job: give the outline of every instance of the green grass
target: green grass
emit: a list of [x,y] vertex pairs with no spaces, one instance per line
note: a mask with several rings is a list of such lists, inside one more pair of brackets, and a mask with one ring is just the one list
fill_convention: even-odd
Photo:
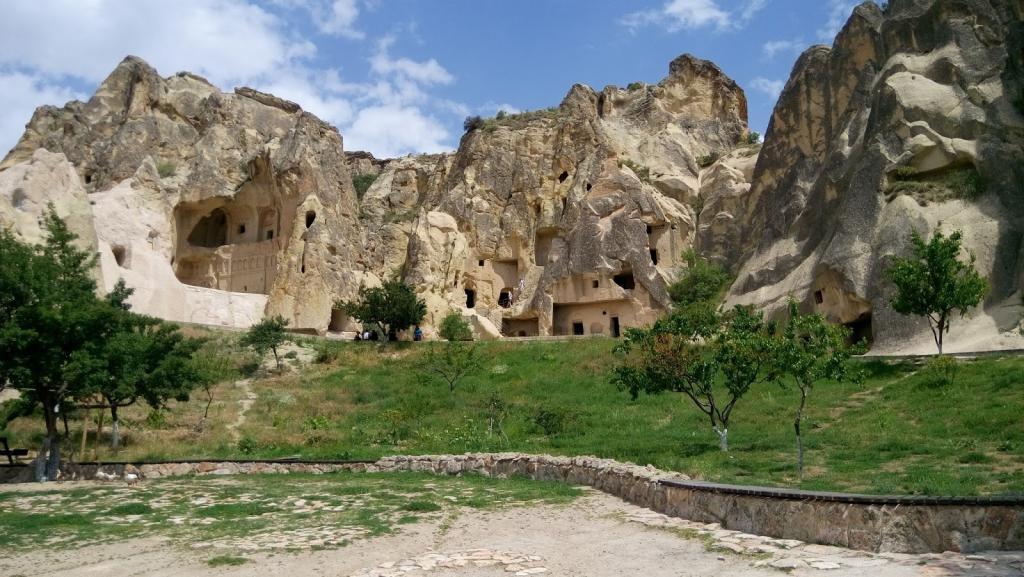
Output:
[[241,557],[229,555],[219,555],[211,558],[207,560],[207,564],[211,567],[240,566],[251,562],[251,560],[244,557]]
[[[582,493],[577,489],[558,483],[540,483],[518,479],[493,479],[470,475],[459,477],[439,477],[422,473],[338,473],[322,475],[293,474],[226,477],[194,477],[152,480],[139,487],[112,486],[30,492],[0,492],[0,542],[13,551],[32,549],[45,542],[61,549],[139,537],[163,536],[185,546],[208,546],[227,551],[246,549],[253,543],[278,543],[270,548],[294,549],[340,547],[354,539],[391,533],[400,525],[451,517],[464,508],[494,508],[540,503],[567,503]],[[308,530],[330,528],[334,535],[311,537]],[[209,563],[233,564],[215,560],[227,557],[213,557]]]
[[[791,423],[798,395],[773,384],[757,387],[737,405],[730,428],[730,453],[722,454],[706,418],[679,395],[643,396],[634,401],[608,381],[615,359],[610,338],[572,341],[481,343],[484,367],[449,392],[446,385],[422,376],[417,368],[424,348],[407,342],[387,346],[321,341],[327,364],[315,365],[305,372],[258,381],[251,385],[258,396],[240,430],[241,445],[214,427],[207,433],[173,433],[194,422],[196,402],[178,405],[167,412],[167,429],[137,434],[130,428],[119,459],[180,458],[284,457],[374,459],[385,455],[501,451],[599,456],[652,465],[708,480],[744,484],[890,494],[1024,494],[1024,358],[989,358],[963,363],[952,386],[937,386],[930,372],[910,363],[862,362],[866,377],[861,384],[825,383],[813,389],[804,427],[808,469],[802,482],[795,476],[795,441]],[[41,432],[41,418],[24,416],[14,427],[20,447]],[[217,423],[232,421],[240,394],[233,388],[223,392],[224,404],[216,409]],[[488,430],[491,396],[497,396],[508,407],[502,421],[503,434]]]

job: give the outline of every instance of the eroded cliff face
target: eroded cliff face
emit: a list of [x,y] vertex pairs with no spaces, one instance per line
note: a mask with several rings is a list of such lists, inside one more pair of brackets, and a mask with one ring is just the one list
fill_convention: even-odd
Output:
[[366,153],[344,152],[339,132],[289,102],[245,88],[228,95],[187,72],[163,79],[140,59],[127,58],[87,102],[39,109],[15,149],[0,164],[0,223],[37,240],[36,218],[49,199],[102,257],[102,276],[108,288],[121,276],[134,288],[137,310],[174,320],[246,327],[265,314],[284,314],[298,330],[344,331],[358,328],[333,303],[395,275],[412,284],[428,304],[427,333],[452,309],[469,318],[482,336],[611,335],[652,321],[671,307],[665,287],[678,274],[683,251],[692,248],[737,274],[728,301],[782,314],[790,297],[873,340],[877,350],[916,352],[932,348],[926,324],[891,312],[884,272],[891,257],[905,250],[910,231],[959,230],[993,288],[984,306],[953,328],[954,349],[1024,347],[1018,334],[1024,267],[1024,11],[1020,0],[894,0],[885,11],[870,2],[858,7],[832,47],[815,46],[800,57],[774,111],[764,145],[741,145],[748,131],[744,92],[713,64],[684,54],[669,65],[669,76],[657,84],[602,89],[574,85],[558,108],[486,120],[465,135],[455,153],[379,160]]
[[1022,114],[1022,5],[1019,1],[973,0],[893,0],[885,11],[870,2],[858,7],[832,47],[813,47],[800,57],[776,107],[755,172],[740,235],[750,241],[737,261],[738,275],[729,300],[780,311],[792,295],[805,309],[821,311],[834,321],[849,324],[861,336],[874,338],[877,350],[929,350],[930,335],[924,322],[897,315],[887,306],[892,292],[883,275],[891,256],[905,251],[912,229],[926,235],[938,228],[964,230],[966,248],[977,256],[979,270],[990,279],[991,291],[983,309],[956,327],[950,340],[962,348],[1013,346],[1013,330],[1019,321],[1024,221],[1024,118]]
[[[335,298],[351,296],[360,279],[356,265],[359,259],[358,207],[337,130],[301,110],[298,105],[245,88],[226,95],[202,79],[184,72],[165,79],[140,59],[129,57],[116,68],[88,102],[38,109],[20,141],[0,165],[0,175],[18,174],[55,175],[70,172],[78,176],[57,194],[77,198],[78,188],[86,192],[92,211],[91,223],[72,223],[86,238],[97,237],[105,286],[109,288],[121,276],[137,290],[131,301],[137,310],[173,320],[247,327],[265,314],[284,314],[296,329],[325,327]],[[33,219],[42,207],[38,204],[14,210]]]
[[[574,86],[558,108],[489,120],[465,135],[456,154],[398,159],[381,166],[363,157],[349,157],[354,171],[381,174],[363,197],[361,210],[368,267],[379,275],[397,272],[426,296],[433,323],[450,310],[462,311],[484,334],[511,336],[591,334],[617,335],[623,328],[652,322],[670,306],[665,286],[679,267],[682,251],[694,244],[697,234],[702,158],[727,155],[746,133],[746,99],[741,89],[712,64],[686,55],[671,63],[669,76],[661,83],[628,90],[610,86],[599,92],[580,85]],[[727,238],[708,234],[711,246]]]

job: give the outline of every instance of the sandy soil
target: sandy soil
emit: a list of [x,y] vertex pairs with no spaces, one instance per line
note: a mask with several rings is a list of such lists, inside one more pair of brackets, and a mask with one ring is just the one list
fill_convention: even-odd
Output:
[[[703,542],[667,530],[648,527],[628,519],[632,516],[650,512],[593,491],[570,505],[524,507],[487,512],[467,511],[450,524],[443,521],[404,526],[398,534],[367,540],[358,540],[346,547],[334,550],[245,554],[254,562],[238,567],[210,568],[205,561],[226,551],[176,545],[161,539],[139,539],[68,551],[31,553],[0,560],[0,576],[82,576],[105,575],[171,576],[339,576],[386,574],[367,570],[386,564],[402,565],[402,561],[432,553],[447,555],[483,549],[530,557],[533,574],[588,577],[621,576],[677,577],[729,575],[734,577],[779,576],[785,573],[770,567],[754,567],[757,558],[706,551]],[[799,568],[789,574],[847,577],[869,573],[876,577],[998,574],[952,571],[936,566],[921,567],[916,559],[904,556],[898,559],[864,559],[863,566],[828,570]],[[516,574],[516,570],[502,565],[483,567],[471,563],[461,568],[416,569],[402,574],[438,577],[484,577]]]

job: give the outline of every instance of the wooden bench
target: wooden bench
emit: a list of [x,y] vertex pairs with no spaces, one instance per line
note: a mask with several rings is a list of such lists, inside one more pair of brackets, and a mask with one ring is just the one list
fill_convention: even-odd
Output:
[[0,437],[0,444],[2,444],[2,449],[0,449],[0,457],[6,456],[10,465],[15,465],[15,457],[23,457],[28,455],[28,449],[11,449],[8,444],[8,441],[6,437]]

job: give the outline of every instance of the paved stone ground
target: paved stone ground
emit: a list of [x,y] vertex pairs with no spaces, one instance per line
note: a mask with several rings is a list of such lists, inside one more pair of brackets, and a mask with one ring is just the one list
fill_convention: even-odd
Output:
[[[93,545],[82,549],[40,550],[0,560],[0,574],[8,577],[36,575],[60,576],[113,575],[167,576],[264,575],[359,577],[484,577],[542,575],[581,577],[697,577],[725,575],[733,577],[770,577],[787,573],[798,576],[947,577],[959,576],[1004,577],[1024,575],[1024,553],[998,553],[966,556],[951,553],[936,555],[875,554],[744,534],[719,527],[672,518],[627,503],[591,489],[570,505],[547,505],[506,508],[493,511],[466,510],[457,515],[428,517],[416,524],[401,526],[396,534],[372,538],[353,538],[347,546],[320,550],[326,534],[333,540],[345,527],[308,527],[297,532],[279,531],[225,543],[207,541],[180,548],[159,537]],[[251,562],[239,567],[209,567],[206,560],[222,554],[240,555]],[[316,508],[317,502],[289,499],[288,507]]]

